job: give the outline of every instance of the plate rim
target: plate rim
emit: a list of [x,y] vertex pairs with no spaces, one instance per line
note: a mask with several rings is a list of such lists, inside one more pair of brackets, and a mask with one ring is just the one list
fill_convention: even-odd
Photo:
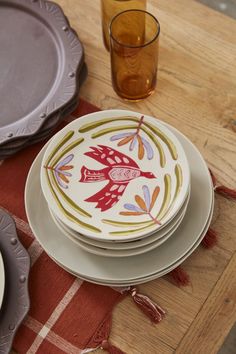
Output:
[[3,260],[2,255],[0,250],[0,311],[1,309],[4,296],[5,288],[5,269]]
[[[59,75],[60,79],[54,92],[50,96],[45,98],[40,104],[27,115],[27,118],[23,118],[4,126],[0,127],[0,145],[10,142],[18,138],[30,137],[36,133],[51,114],[64,107],[75,95],[77,91],[77,73],[82,65],[84,57],[84,50],[77,34],[72,28],[62,9],[58,4],[44,0],[37,1],[17,0],[8,0],[7,6],[14,5],[23,8],[29,9],[31,13],[36,14],[44,23],[46,20],[50,28],[55,32],[55,36],[59,36],[61,49],[64,53],[63,73]],[[66,87],[70,89],[67,90],[66,99],[64,96],[64,91]],[[53,101],[56,104],[49,104]]]
[[[0,335],[1,349],[4,353],[8,353],[11,349],[14,337],[20,325],[28,313],[30,305],[28,286],[28,282],[30,267],[30,258],[28,253],[20,241],[17,234],[14,220],[4,209],[0,208],[0,230],[3,224],[4,233],[2,233],[0,240],[1,250],[5,266],[8,271],[6,274],[8,287],[5,292],[3,304],[4,311],[2,311],[1,316]],[[18,281],[17,295],[16,292],[16,277]],[[5,338],[3,342],[1,342],[1,338]],[[16,295],[18,300],[16,302]]]
[[[109,240],[105,241],[98,241],[93,239],[89,239],[87,242],[88,238],[85,240],[82,239],[83,236],[79,234],[78,240],[88,244],[96,247],[97,246],[96,242],[99,243],[101,248],[118,249],[115,245],[120,244],[118,245],[129,243],[131,242],[113,242]],[[189,201],[190,197],[190,193],[189,193],[185,202],[184,201],[184,206],[180,214],[176,214],[176,215],[167,226],[167,227],[171,225],[170,224],[172,221],[172,224],[171,229],[177,223],[186,207]],[[142,241],[155,235],[155,232],[147,235],[147,237],[143,238],[135,239],[131,241],[132,242]],[[56,224],[57,224],[61,225],[57,227],[61,228],[64,232],[63,228],[65,226],[59,224],[63,222],[60,220],[56,220]],[[162,239],[164,237],[167,235],[168,231],[161,236],[158,236],[155,241]],[[48,208],[50,213],[51,213],[53,218],[57,219],[57,218],[53,213],[53,211]],[[123,250],[128,248],[126,248],[126,247],[118,248]],[[71,234],[72,237],[77,238],[77,236]],[[110,245],[113,245],[115,247],[110,247]],[[138,247],[134,247],[134,248],[138,248],[141,246],[136,246]],[[147,243],[148,244],[152,243],[153,241]],[[145,242],[142,246],[146,245],[146,244]],[[67,233],[66,229],[65,227],[65,232]],[[95,243],[93,245],[92,241],[93,242]],[[159,230],[162,231],[163,233],[163,230]],[[103,246],[101,246],[102,243]]]
[[[124,249],[120,249],[118,250],[114,248],[114,249],[99,250],[99,248],[93,245],[89,245],[82,241],[78,239],[78,243],[74,236],[65,236],[71,239],[76,244],[83,249],[89,253],[104,257],[116,257],[118,258],[134,256],[150,251],[157,247],[158,247],[170,237],[173,235],[182,221],[186,212],[187,204],[183,212],[178,219],[171,229],[170,232],[163,236],[163,237],[156,240],[147,244],[145,244],[139,247]],[[57,222],[54,218],[55,218],[52,213],[51,215],[53,220],[58,228],[60,229],[60,227]],[[130,254],[125,254],[128,252],[133,252],[137,251],[136,253]],[[107,250],[109,252],[113,253],[115,254],[105,254]],[[118,254],[114,253],[114,252],[118,251],[123,254]],[[93,251],[89,250],[89,246],[90,248],[91,246]],[[143,251],[144,247],[146,249]],[[96,248],[94,251],[94,247]]]
[[[171,264],[171,265],[160,271],[149,275],[148,276],[135,279],[135,280],[131,279],[132,284],[141,284],[155,279],[161,277],[177,267],[181,264],[195,251],[206,234],[212,220],[214,211],[214,197],[212,200],[212,207],[211,212],[207,221],[204,227],[204,230],[188,252],[187,252],[180,258],[176,260],[177,261]],[[125,286],[130,285],[129,283],[121,283],[123,282],[117,283],[107,283],[107,285],[104,281],[103,284],[98,282],[95,284],[105,285],[114,286],[114,284],[121,284],[120,286],[124,286],[123,284],[127,284]],[[93,279],[87,278],[88,279],[83,279],[89,281]],[[61,265],[63,269],[67,270],[66,269],[65,267]],[[59,264],[55,259],[53,260],[55,260],[57,264]],[[76,274],[74,273],[70,273],[74,275]]]
[[184,262],[197,248],[207,232],[206,229],[208,229],[212,220],[213,215],[214,211],[214,198],[213,196],[212,202],[212,206],[211,213],[208,220],[206,224],[203,232],[201,235],[194,244],[193,246],[185,255],[170,266],[166,268],[162,271],[152,274],[146,277],[141,278],[137,278],[135,281],[131,280],[131,283],[121,283],[123,282],[118,283],[100,282],[93,279],[82,277],[78,275],[61,264],[56,259],[51,256],[49,256],[55,263],[63,269],[76,277],[94,284],[113,287],[123,287],[140,284],[143,284],[161,277],[167,274]]

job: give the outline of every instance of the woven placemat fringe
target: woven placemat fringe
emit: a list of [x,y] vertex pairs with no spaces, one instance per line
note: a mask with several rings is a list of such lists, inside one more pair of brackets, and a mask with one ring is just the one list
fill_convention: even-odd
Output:
[[180,266],[177,267],[169,273],[168,274],[177,286],[186,286],[190,285],[190,277],[188,273]]
[[201,243],[202,246],[207,249],[210,249],[216,245],[218,241],[218,235],[216,231],[211,228],[209,228],[206,234]]
[[112,314],[110,313],[105,319],[99,327],[98,329],[90,341],[89,344],[90,347],[94,347],[94,349],[84,349],[83,353],[86,353],[90,351],[95,350],[99,348],[104,350],[111,354],[127,354],[112,344],[110,343],[109,338],[111,330],[112,324]]
[[229,188],[223,185],[218,184],[217,180],[211,169],[209,169],[210,174],[211,176],[214,189],[214,190],[216,193],[221,195],[225,197],[225,198],[232,199],[236,199],[236,190],[232,189]]
[[108,353],[113,354],[125,354],[124,352],[115,346],[111,344],[110,343],[108,340],[104,340],[102,343],[100,348],[107,351]]
[[130,287],[125,290],[125,294],[131,295],[132,298],[134,302],[138,307],[146,316],[150,318],[153,323],[159,323],[165,316],[165,312],[163,309],[147,296],[142,294],[139,292],[137,287]]

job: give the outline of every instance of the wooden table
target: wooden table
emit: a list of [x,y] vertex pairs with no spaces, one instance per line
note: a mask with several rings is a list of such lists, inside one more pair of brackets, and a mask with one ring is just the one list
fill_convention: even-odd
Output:
[[[111,86],[109,53],[104,49],[102,41],[99,1],[89,0],[55,0],[61,5],[84,45],[89,72],[89,76],[81,91],[81,97],[103,109],[116,108],[128,108],[158,117],[181,130],[198,148],[220,181],[232,188],[236,188],[236,141],[235,137],[236,125],[235,109],[236,104],[236,22],[192,0],[149,0],[148,10],[158,17],[161,27],[159,73],[156,93],[149,98],[136,104],[124,102],[116,96]],[[111,342],[130,354],[167,354],[175,352],[181,354],[209,354],[217,352],[236,319],[236,203],[216,195],[216,203],[213,227],[220,235],[218,245],[211,250],[206,250],[200,247],[183,265],[191,278],[191,286],[179,288],[174,285],[165,277],[140,286],[141,291],[147,294],[168,311],[167,318],[158,325],[151,325],[149,320],[131,303],[131,299],[127,298],[117,306],[114,312]]]

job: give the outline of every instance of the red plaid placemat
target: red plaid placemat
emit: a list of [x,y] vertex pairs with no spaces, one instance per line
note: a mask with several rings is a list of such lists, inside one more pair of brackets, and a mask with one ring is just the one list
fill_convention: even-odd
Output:
[[[14,348],[19,354],[26,353],[48,354],[83,353],[85,348],[94,348],[103,345],[104,349],[109,350],[107,342],[102,342],[109,337],[111,314],[114,305],[124,296],[111,288],[87,283],[78,279],[64,271],[49,258],[35,239],[27,223],[24,205],[24,190],[27,174],[32,163],[37,154],[45,143],[43,142],[27,148],[10,158],[0,163],[0,206],[10,213],[15,221],[20,239],[29,252],[31,259],[31,269],[29,281],[29,290],[31,305],[29,313],[18,331],[14,343]],[[99,110],[97,108],[81,100],[78,109],[74,114],[76,117]],[[37,203],[37,195],[34,202]]]

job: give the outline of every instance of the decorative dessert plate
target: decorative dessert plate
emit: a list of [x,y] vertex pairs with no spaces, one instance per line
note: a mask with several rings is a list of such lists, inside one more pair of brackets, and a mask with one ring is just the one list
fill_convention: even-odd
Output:
[[[99,246],[95,246],[78,239],[74,237],[69,234],[66,234],[65,237],[68,237],[80,247],[84,250],[90,253],[101,256],[108,257],[128,257],[138,255],[150,251],[164,243],[168,238],[172,236],[180,224],[185,214],[186,209],[185,211],[181,213],[180,217],[177,222],[165,236],[152,242],[148,242],[147,244],[141,245],[139,247],[123,249],[115,249],[103,248]],[[51,214],[54,221],[58,228],[63,232],[63,229],[53,214]],[[146,238],[141,240],[145,240]]]
[[62,231],[65,235],[72,238],[83,242],[84,243],[97,247],[108,249],[122,250],[127,249],[132,249],[141,247],[145,245],[150,244],[159,240],[167,239],[170,236],[173,229],[179,222],[181,218],[182,218],[186,211],[187,205],[189,201],[190,193],[187,199],[180,211],[166,227],[157,232],[155,232],[147,237],[133,240],[129,242],[105,242],[98,240],[92,239],[78,233],[69,228],[58,219],[53,213],[49,208],[49,210],[53,218],[57,225]]
[[0,46],[1,50],[0,63],[0,75],[1,79],[0,92],[0,145],[20,137],[26,137],[35,134],[41,127],[48,116],[65,106],[75,95],[77,91],[77,72],[83,62],[83,49],[78,37],[69,24],[62,10],[57,4],[44,0],[37,1],[21,0],[0,1]]
[[[31,168],[27,179],[25,193],[25,205],[28,221],[35,236],[48,255],[53,258],[60,264],[80,277],[100,282],[128,283],[129,281],[153,275],[157,277],[169,267],[174,264],[188,253],[188,256],[194,249],[193,247],[201,238],[212,211],[213,190],[211,178],[206,163],[197,149],[190,141],[179,132],[169,126],[169,127],[182,143],[189,161],[191,173],[191,191],[189,204],[184,218],[181,224],[175,233],[174,237],[171,237],[159,247],[147,253],[134,257],[126,257],[122,259],[105,257],[93,255],[83,250],[63,234],[53,221],[50,215],[47,204],[41,190],[39,174],[43,156],[45,150],[42,150],[35,160]],[[35,203],[35,195],[37,195],[37,203]]]
[[11,216],[4,211],[0,209],[0,246],[5,268],[6,285],[3,303],[1,308],[0,325],[0,353],[9,353],[12,346],[13,339],[17,331],[19,326],[25,317],[29,309],[30,302],[28,292],[28,278],[30,266],[30,259],[28,253],[18,239],[14,222]]
[[4,265],[1,253],[0,251],[0,310],[1,308],[2,303],[3,299],[5,286],[5,276]]
[[109,282],[104,281],[99,281],[95,278],[87,278],[77,274],[57,261],[56,259],[52,257],[53,260],[60,266],[65,270],[75,276],[86,281],[100,285],[115,287],[123,287],[140,284],[151,281],[157,278],[161,277],[170,272],[182,263],[194,252],[201,242],[210,226],[211,221],[212,219],[214,208],[214,199],[213,201],[212,208],[210,213],[209,218],[201,234],[193,245],[191,249],[169,266],[163,270],[161,271],[147,276],[126,281],[115,282],[110,280]]
[[70,228],[82,234],[95,239],[104,240],[131,240],[138,237],[142,237],[166,226],[178,212],[187,197],[190,181],[190,176],[188,163],[184,150],[179,141],[167,127],[155,118],[130,111],[118,110],[109,110],[86,115],[72,122],[53,137],[46,150],[41,167],[41,184],[43,192],[49,206],[57,217]]

